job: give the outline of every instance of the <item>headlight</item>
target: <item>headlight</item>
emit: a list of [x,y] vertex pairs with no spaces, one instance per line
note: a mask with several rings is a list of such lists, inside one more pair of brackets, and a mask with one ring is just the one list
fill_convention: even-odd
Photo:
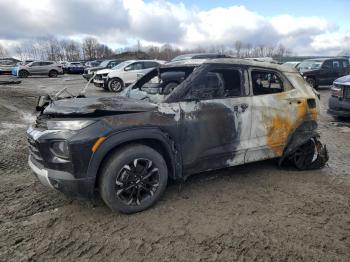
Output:
[[79,130],[84,128],[90,125],[96,121],[90,120],[72,120],[70,121],[48,121],[47,124],[48,129],[55,130]]
[[51,147],[50,148],[53,154],[61,158],[69,158],[69,150],[68,143],[66,141],[62,140],[63,141],[55,141],[51,143]]

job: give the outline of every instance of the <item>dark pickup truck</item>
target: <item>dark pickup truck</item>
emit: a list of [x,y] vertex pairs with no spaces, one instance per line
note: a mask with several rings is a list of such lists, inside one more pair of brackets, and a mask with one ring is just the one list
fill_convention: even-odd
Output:
[[320,85],[331,85],[335,79],[350,74],[349,58],[318,58],[316,59],[311,59],[305,60],[298,65],[298,69],[304,78],[313,88],[317,88]]

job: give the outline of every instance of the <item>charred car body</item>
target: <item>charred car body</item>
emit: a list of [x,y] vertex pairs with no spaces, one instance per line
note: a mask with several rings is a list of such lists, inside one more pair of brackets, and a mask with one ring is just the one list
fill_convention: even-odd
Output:
[[[153,69],[132,85],[123,90],[120,96],[105,98],[86,97],[55,100],[41,98],[38,108],[41,112],[35,123],[27,132],[30,149],[29,165],[42,183],[63,192],[88,197],[93,196],[95,192],[99,192],[105,202],[111,209],[127,213],[137,212],[146,209],[157,201],[165,189],[168,179],[183,179],[192,174],[210,170],[228,167],[271,158],[279,158],[279,163],[292,162],[298,169],[310,169],[323,167],[328,159],[327,149],[320,143],[317,128],[317,119],[319,104],[318,97],[295,69],[266,63],[235,59],[217,59],[195,66],[167,66]],[[180,79],[180,83],[170,91],[165,89],[170,79]]]

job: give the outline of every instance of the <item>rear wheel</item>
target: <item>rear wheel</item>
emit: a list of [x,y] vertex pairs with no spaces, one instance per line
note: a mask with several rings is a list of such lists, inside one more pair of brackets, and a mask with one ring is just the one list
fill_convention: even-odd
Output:
[[134,144],[122,148],[115,152],[103,166],[100,178],[99,188],[101,196],[105,203],[114,211],[118,211],[124,213],[133,213],[142,211],[153,205],[161,196],[166,188],[168,177],[168,172],[166,163],[163,157],[155,150],[147,146]]
[[18,76],[21,78],[27,78],[29,76],[29,72],[25,70],[21,70],[20,72],[19,70]]
[[115,78],[113,78],[108,81],[108,89],[113,92],[118,92],[122,91],[123,87],[123,81],[122,83],[121,79]]
[[51,70],[49,73],[49,77],[54,77],[54,78],[58,76],[58,72],[55,70]]

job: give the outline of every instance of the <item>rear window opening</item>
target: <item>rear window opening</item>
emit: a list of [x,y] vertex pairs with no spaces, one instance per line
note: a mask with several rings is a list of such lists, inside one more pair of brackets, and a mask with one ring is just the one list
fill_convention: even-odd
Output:
[[272,71],[265,71],[253,70],[251,73],[252,78],[253,94],[254,95],[261,95],[279,93],[284,91],[283,84],[283,82],[278,74]]

